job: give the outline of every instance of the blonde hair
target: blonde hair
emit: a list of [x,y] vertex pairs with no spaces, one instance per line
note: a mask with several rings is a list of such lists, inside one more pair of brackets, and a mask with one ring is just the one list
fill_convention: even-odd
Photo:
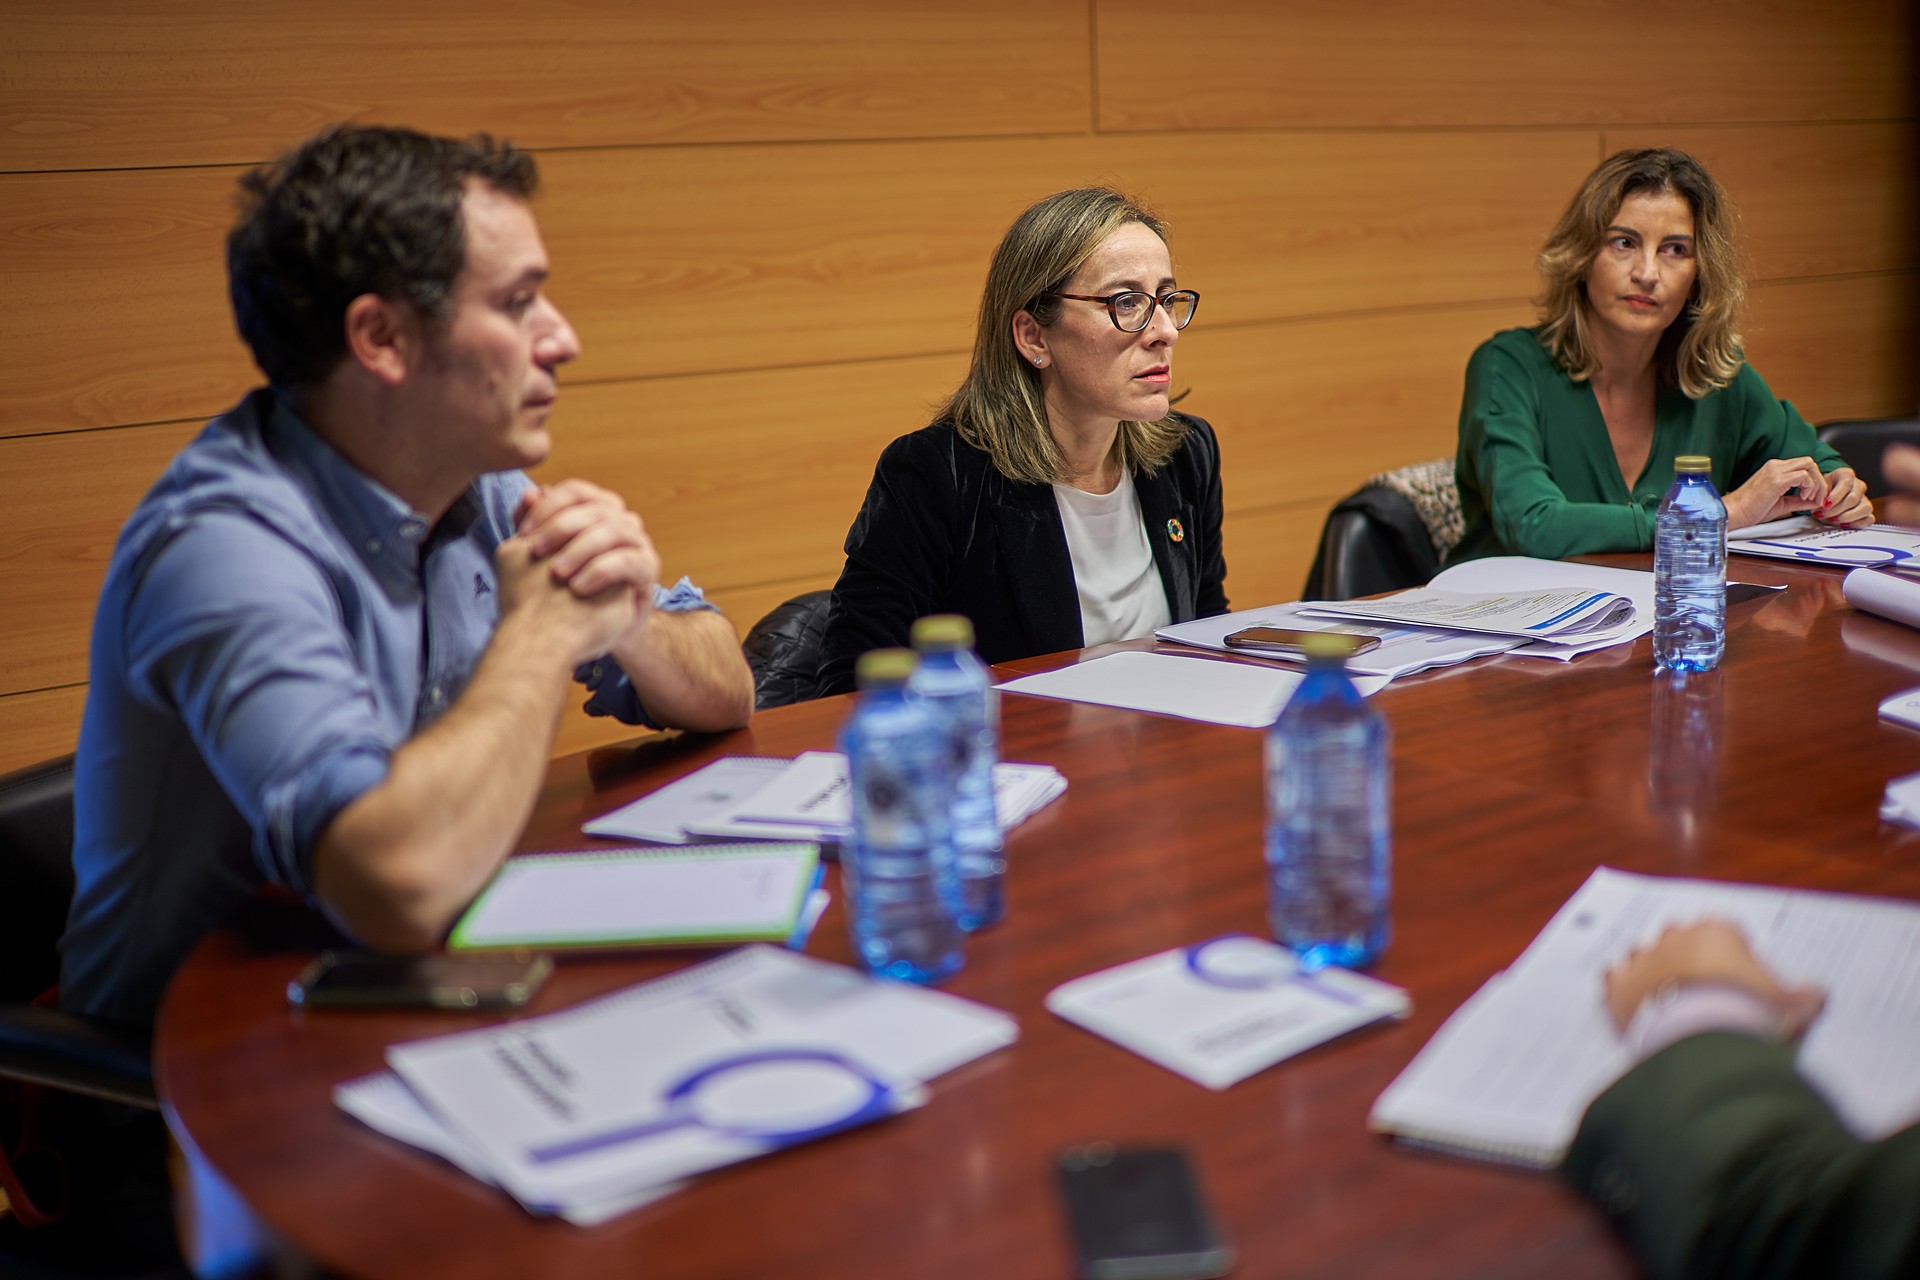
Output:
[[[967,376],[940,409],[940,416],[952,422],[963,440],[989,454],[996,468],[1013,481],[1068,484],[1073,477],[1051,432],[1038,373],[1016,350],[1012,333],[1013,316],[1024,309],[1043,327],[1051,325],[1060,313],[1061,300],[1053,295],[1116,229],[1138,221],[1165,241],[1165,223],[1137,201],[1107,187],[1062,191],[1034,203],[1017,218],[994,251],[982,297],[971,365]],[[1120,421],[1117,444],[1120,466],[1150,475],[1173,457],[1188,429],[1184,420],[1171,412],[1155,422]]]
[[1737,326],[1746,291],[1734,239],[1735,213],[1718,184],[1693,157],[1673,148],[1621,151],[1603,161],[1585,180],[1550,235],[1537,261],[1547,284],[1541,299],[1541,343],[1575,382],[1588,380],[1599,366],[1590,335],[1585,279],[1625,198],[1634,194],[1675,194],[1686,200],[1693,214],[1696,275],[1689,301],[1661,338],[1654,360],[1661,379],[1694,400],[1729,384],[1745,359]]

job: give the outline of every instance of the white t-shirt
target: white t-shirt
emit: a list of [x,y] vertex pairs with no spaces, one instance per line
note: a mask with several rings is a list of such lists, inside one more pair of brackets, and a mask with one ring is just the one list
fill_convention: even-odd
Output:
[[1123,472],[1120,484],[1110,494],[1091,494],[1062,483],[1053,485],[1074,572],[1085,646],[1147,635],[1172,621],[1167,597],[1147,540],[1141,507],[1130,473]]

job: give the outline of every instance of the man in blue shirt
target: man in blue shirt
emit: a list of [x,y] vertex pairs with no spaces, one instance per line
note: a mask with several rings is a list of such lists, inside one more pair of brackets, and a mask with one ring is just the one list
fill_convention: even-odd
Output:
[[63,1005],[137,1024],[151,1023],[166,982],[190,948],[264,882],[295,889],[359,943],[392,952],[430,948],[513,847],[538,794],[571,677],[590,686],[588,710],[638,723],[713,731],[741,726],[752,712],[753,686],[731,626],[686,580],[667,591],[643,524],[612,492],[572,479],[539,489],[520,472],[546,458],[558,367],[579,354],[576,334],[543,292],[548,262],[528,202],[536,182],[532,157],[483,137],[460,143],[393,128],[334,127],[243,182],[246,208],[227,242],[236,322],[270,382],[213,423],[175,459],[129,519],[114,553],[94,625],[89,695],[77,758],[75,896],[64,946]]

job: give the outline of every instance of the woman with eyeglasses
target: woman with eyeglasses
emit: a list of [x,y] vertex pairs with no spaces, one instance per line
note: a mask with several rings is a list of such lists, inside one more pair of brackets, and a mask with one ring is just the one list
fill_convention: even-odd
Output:
[[1540,325],[1500,333],[1477,349],[1467,367],[1456,467],[1466,531],[1450,562],[1503,553],[1559,558],[1587,553],[1649,550],[1655,516],[1679,454],[1710,456],[1713,480],[1726,501],[1730,530],[1804,512],[1832,525],[1863,526],[1873,521],[1864,485],[1790,404],[1779,400],[1744,359],[1738,327],[1745,292],[1733,240],[1732,212],[1721,189],[1697,161],[1683,152],[1664,148],[1617,152],[1588,176],[1548,239],[1538,261],[1547,282]]
[[989,663],[1149,634],[1166,623],[1226,612],[1219,454],[1213,431],[1203,420],[1171,411],[1169,396],[1174,345],[1198,308],[1199,294],[1177,287],[1161,220],[1116,191],[1095,188],[1059,192],[1027,208],[1003,237],[989,267],[969,374],[928,426],[895,440],[881,454],[870,489],[845,541],[847,559],[829,608],[820,678],[822,694],[851,689],[855,660],[868,649],[906,644],[913,619],[932,613],[961,613],[973,621],[978,652]]

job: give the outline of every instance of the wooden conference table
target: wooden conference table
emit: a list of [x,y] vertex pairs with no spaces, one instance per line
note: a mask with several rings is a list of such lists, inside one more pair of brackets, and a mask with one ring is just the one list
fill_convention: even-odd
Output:
[[[170,987],[154,1050],[160,1090],[181,1145],[224,1175],[275,1234],[324,1267],[352,1276],[1065,1277],[1073,1266],[1050,1175],[1061,1147],[1091,1139],[1186,1145],[1246,1276],[1626,1277],[1636,1268],[1596,1213],[1553,1178],[1410,1153],[1365,1130],[1371,1102],[1466,995],[1515,956],[1595,866],[1920,898],[1920,833],[1879,824],[1876,809],[1886,779],[1920,769],[1920,736],[1876,721],[1877,701],[1920,680],[1920,634],[1846,607],[1838,571],[1735,557],[1736,579],[1788,585],[1785,594],[1734,607],[1722,670],[1678,684],[1653,677],[1649,640],[1570,663],[1506,657],[1401,680],[1377,696],[1394,732],[1394,939],[1377,973],[1413,994],[1409,1022],[1358,1032],[1214,1094],[1046,1013],[1044,994],[1074,976],[1228,931],[1264,928],[1260,733],[1013,695],[1002,703],[1006,758],[1054,763],[1071,781],[1065,796],[1011,834],[1007,920],[973,939],[966,968],[946,989],[1017,1014],[1020,1042],[937,1080],[929,1106],[899,1118],[703,1177],[684,1191],[594,1230],[535,1218],[463,1174],[362,1128],[330,1105],[333,1084],[379,1068],[385,1044],[477,1024],[476,1015],[289,1011],[283,993],[312,946],[265,946],[238,928],[208,938]],[[659,738],[556,760],[525,849],[579,846],[579,823],[724,754],[784,755],[829,744],[849,702],[835,698],[761,714],[748,729],[715,739]],[[687,956],[564,962],[536,1004],[545,1012],[665,971]],[[837,901],[808,950],[840,961],[851,957]],[[1071,654],[1008,664],[1003,675],[1074,661]]]

